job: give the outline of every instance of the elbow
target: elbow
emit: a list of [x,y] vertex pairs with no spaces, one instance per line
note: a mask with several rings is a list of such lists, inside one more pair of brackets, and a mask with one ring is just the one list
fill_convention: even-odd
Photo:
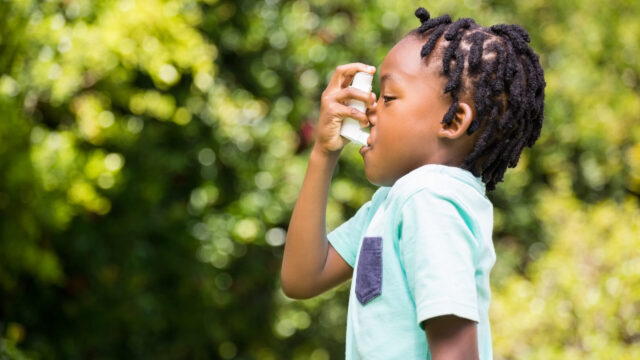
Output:
[[282,287],[283,293],[289,298],[297,300],[303,300],[311,298],[312,297],[314,297],[303,291],[301,291],[297,288],[288,286],[285,286],[283,283]]
[[301,284],[294,278],[290,276],[286,275],[285,271],[281,271],[281,285],[283,292],[287,297],[298,300],[303,300],[311,298],[315,295],[310,288]]

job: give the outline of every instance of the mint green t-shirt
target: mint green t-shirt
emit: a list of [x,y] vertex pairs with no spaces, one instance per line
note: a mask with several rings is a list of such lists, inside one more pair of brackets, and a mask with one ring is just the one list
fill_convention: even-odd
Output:
[[489,273],[496,259],[492,240],[493,208],[485,193],[484,183],[469,172],[460,168],[431,164],[417,168],[396,181],[392,187],[381,187],[367,204],[362,206],[354,216],[329,234],[328,238],[333,247],[354,270],[349,300],[346,341],[346,359],[431,359],[423,324],[426,319],[450,314],[476,322],[480,359],[492,359],[491,333],[488,316],[490,297]]

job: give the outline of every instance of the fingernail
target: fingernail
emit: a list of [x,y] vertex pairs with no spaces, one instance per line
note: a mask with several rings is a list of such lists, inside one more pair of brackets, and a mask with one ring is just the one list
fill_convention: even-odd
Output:
[[375,67],[371,66],[369,67],[369,71],[375,72],[373,71],[375,71]]

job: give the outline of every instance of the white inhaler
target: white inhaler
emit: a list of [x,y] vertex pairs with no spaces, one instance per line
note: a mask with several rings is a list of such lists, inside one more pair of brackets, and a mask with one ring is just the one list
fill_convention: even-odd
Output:
[[[366,146],[369,133],[363,130],[357,120],[350,118],[344,118],[340,134],[344,137],[355,143]],[[352,82],[351,86],[356,88],[365,92],[371,92],[372,88],[373,74],[362,72],[356,73]],[[359,100],[350,99],[347,105],[364,113],[366,109],[365,103]]]

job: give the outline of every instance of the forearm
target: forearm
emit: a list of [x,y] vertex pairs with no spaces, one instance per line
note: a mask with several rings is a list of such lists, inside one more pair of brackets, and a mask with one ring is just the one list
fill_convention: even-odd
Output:
[[281,275],[283,289],[289,296],[301,298],[315,295],[313,290],[318,288],[316,282],[321,280],[322,274],[327,259],[329,247],[326,237],[326,207],[331,178],[337,162],[339,151],[333,152],[324,151],[314,148],[310,156],[308,167],[300,193],[293,212],[289,226],[284,252]]

